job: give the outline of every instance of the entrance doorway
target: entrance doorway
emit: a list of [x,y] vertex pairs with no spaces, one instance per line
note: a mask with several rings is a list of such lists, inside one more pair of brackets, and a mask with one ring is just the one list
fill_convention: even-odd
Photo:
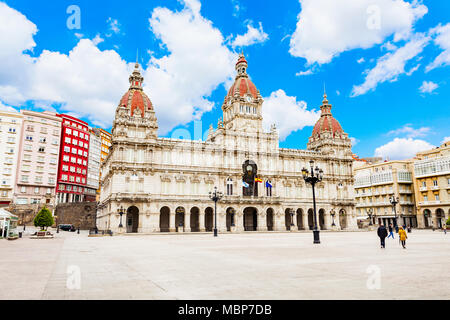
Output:
[[127,213],[127,233],[136,233],[138,232],[139,222],[139,209],[135,206],[131,206],[133,207],[128,208]]
[[213,230],[213,209],[209,207],[205,209],[205,230],[208,232],[212,232]]
[[273,231],[274,229],[274,215],[273,210],[274,209],[271,208],[267,209],[267,213],[266,217],[267,221],[267,225],[268,231]]
[[244,211],[244,231],[257,231],[257,209],[255,208],[246,208]]
[[168,207],[164,207],[160,209],[160,232],[169,232],[170,226],[169,227],[170,221],[170,210]]
[[320,209],[319,212],[319,224],[320,230],[326,230],[325,217],[325,211],[324,209]]
[[228,232],[231,232],[231,227],[235,225],[235,212],[234,208],[231,207],[226,210],[226,227]]
[[175,220],[175,225],[178,232],[178,230],[180,227],[182,231],[183,230],[185,225],[185,209],[182,207],[178,207],[175,212],[176,213]]
[[314,219],[313,214],[314,216],[313,209],[309,209],[308,212],[308,224],[309,230],[313,230],[314,226]]
[[341,209],[343,210],[340,210],[339,215],[339,219],[341,230],[343,230],[347,228],[347,216],[345,210]]
[[190,213],[190,226],[191,232],[199,232],[199,208],[196,207],[192,207]]
[[298,230],[302,230],[304,229],[303,222],[303,210],[301,209],[297,209],[296,216],[297,214],[297,226]]

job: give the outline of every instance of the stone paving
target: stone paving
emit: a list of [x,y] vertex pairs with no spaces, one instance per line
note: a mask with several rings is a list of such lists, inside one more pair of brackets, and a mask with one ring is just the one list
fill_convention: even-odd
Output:
[[193,299],[197,300],[222,299],[450,299],[450,234],[446,235],[439,231],[413,230],[407,242],[407,249],[402,249],[397,239],[388,239],[386,250],[380,249],[376,232],[321,232],[321,245],[313,245],[311,232],[287,233],[267,233],[221,234],[216,238],[209,234],[155,235],[130,235],[109,237],[89,238],[85,232],[81,234],[61,232],[52,240],[32,240],[27,237],[14,241],[0,240],[1,259],[0,264],[1,299]]

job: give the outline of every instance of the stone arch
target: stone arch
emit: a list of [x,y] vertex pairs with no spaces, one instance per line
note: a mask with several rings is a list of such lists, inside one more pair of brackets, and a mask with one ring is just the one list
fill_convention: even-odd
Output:
[[303,210],[300,208],[298,208],[296,212],[297,222],[297,226],[298,230],[304,230],[305,228],[305,226],[303,224]]
[[266,218],[268,231],[274,231],[274,210],[272,208],[268,208],[266,211]]
[[228,207],[226,210],[226,225],[227,231],[231,232],[231,228],[235,226],[236,216],[235,218],[236,210],[232,207]]
[[182,231],[183,230],[185,226],[185,215],[186,211],[184,207],[180,206],[175,210],[175,225],[177,229],[177,231],[180,227]]
[[445,213],[443,209],[442,208],[438,208],[437,210],[436,208],[436,227],[440,229],[443,228],[444,223],[446,223],[446,221],[444,221],[445,217]]
[[127,233],[136,233],[138,232],[139,224],[139,210],[136,206],[132,206],[127,209],[127,216],[126,221]]
[[165,206],[160,209],[160,232],[169,232],[170,230],[170,213],[171,211],[169,207]]
[[200,231],[199,224],[199,217],[200,209],[197,207],[192,207],[190,211],[190,226],[191,232],[198,232]]
[[347,214],[345,210],[343,209],[342,208],[339,212],[339,222],[341,230],[345,230],[347,227]]
[[314,228],[314,214],[313,209],[309,209],[308,212],[308,226],[309,230],[313,230]]
[[257,221],[258,212],[257,208],[253,207],[248,207],[244,209],[244,231],[257,231],[257,226],[258,228]]
[[320,209],[319,211],[319,215],[318,215],[319,217],[318,222],[320,230],[326,230],[325,214],[325,210],[324,209]]
[[214,212],[213,208],[209,207],[208,206],[205,210],[205,218],[204,216],[205,222],[205,230],[208,232],[212,232],[213,230],[214,216]]
[[431,227],[430,226],[430,222],[429,222],[431,215],[431,211],[429,209],[425,209],[423,212],[424,223],[424,227],[427,228]]
[[290,208],[286,208],[284,213],[285,219],[285,226],[287,231],[291,230],[292,225],[296,226],[295,225],[295,222],[294,224],[292,213],[291,214],[292,209]]

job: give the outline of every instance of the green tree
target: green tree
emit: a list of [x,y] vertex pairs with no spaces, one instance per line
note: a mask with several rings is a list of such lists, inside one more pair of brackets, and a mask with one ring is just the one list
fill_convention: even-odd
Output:
[[52,215],[49,209],[48,209],[44,206],[36,216],[34,219],[34,225],[37,227],[41,227],[41,230],[47,230],[48,227],[53,225],[54,224],[54,220]]
[[450,225],[450,217],[449,217],[446,223],[449,227]]

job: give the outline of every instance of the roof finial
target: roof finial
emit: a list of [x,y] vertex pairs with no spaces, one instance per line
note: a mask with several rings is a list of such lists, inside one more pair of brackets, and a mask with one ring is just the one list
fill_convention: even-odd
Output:
[[137,70],[139,67],[139,61],[138,63],[139,59],[139,49],[137,47],[136,61],[136,63],[135,66]]

